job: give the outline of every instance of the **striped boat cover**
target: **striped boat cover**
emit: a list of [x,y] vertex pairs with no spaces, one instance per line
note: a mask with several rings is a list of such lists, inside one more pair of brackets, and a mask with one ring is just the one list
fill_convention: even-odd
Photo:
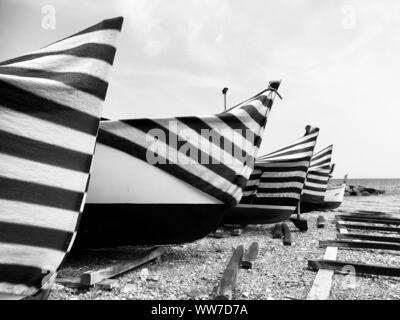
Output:
[[105,98],[108,85],[107,79],[116,51],[115,42],[122,25],[122,17],[104,21],[83,31],[29,54],[0,63],[0,284],[0,293],[12,294],[25,296],[34,294],[59,267],[72,245],[76,233],[78,221],[83,208],[101,113],[102,104]]
[[276,151],[261,157],[257,158],[253,172],[246,186],[244,194],[241,203],[243,204],[262,205],[263,209],[276,211],[278,210],[294,212],[299,200],[304,184],[307,172],[319,132],[319,128],[313,128],[308,126],[304,136],[290,144]]
[[[157,119],[139,119],[115,121],[101,121],[98,142],[129,154],[160,168],[228,205],[235,205],[240,201],[243,191],[254,165],[254,159],[258,151],[262,138],[262,133],[266,124],[267,117],[272,105],[275,94],[275,88],[270,88],[244,103],[217,115],[197,117],[180,117]],[[157,156],[156,161],[149,160],[149,156]]]
[[311,160],[310,167],[308,171],[306,181],[301,198],[302,201],[313,202],[319,203],[324,201],[324,197],[328,182],[329,182],[331,170],[331,164],[332,152],[333,146],[331,145],[326,148],[320,151],[313,156]]

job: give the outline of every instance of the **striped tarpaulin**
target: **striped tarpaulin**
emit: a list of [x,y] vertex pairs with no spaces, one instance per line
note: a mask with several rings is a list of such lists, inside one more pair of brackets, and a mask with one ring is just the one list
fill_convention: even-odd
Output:
[[256,159],[254,170],[246,186],[244,194],[241,203],[260,206],[267,211],[276,212],[282,210],[282,212],[294,212],[299,200],[304,184],[307,172],[319,132],[319,128],[313,128],[308,126],[304,136],[290,144],[276,151]]
[[34,294],[48,277],[56,271],[71,247],[76,234],[78,221],[83,208],[102,107],[108,85],[108,76],[116,51],[115,42],[122,25],[122,18],[107,20],[76,34],[31,53],[0,63],[0,284],[0,292],[24,296]]
[[313,156],[311,160],[310,167],[308,171],[306,181],[301,198],[302,201],[318,203],[323,202],[326,189],[330,178],[331,168],[331,164],[332,152],[333,146],[331,145],[326,148],[320,151]]
[[243,189],[254,167],[254,159],[258,151],[269,111],[272,105],[276,87],[265,90],[245,103],[239,105],[225,112],[213,116],[191,117],[178,117],[158,119],[140,119],[113,121],[101,121],[98,142],[126,153],[149,163],[229,205],[235,205],[241,200]]

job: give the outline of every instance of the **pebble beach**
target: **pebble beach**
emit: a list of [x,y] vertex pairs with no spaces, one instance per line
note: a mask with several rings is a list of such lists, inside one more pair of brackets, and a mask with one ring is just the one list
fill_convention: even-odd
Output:
[[[240,236],[231,236],[228,231],[223,238],[208,237],[192,243],[167,247],[164,255],[149,263],[116,277],[117,285],[110,290],[102,290],[95,287],[81,290],[70,288],[56,283],[49,298],[53,300],[69,299],[74,300],[139,300],[144,299],[159,300],[206,300],[213,299],[213,289],[217,284],[232,254],[232,250],[241,244],[247,249],[253,241],[258,242],[260,249],[254,267],[248,270],[240,269],[232,299],[245,300],[279,300],[306,299],[317,272],[307,269],[308,259],[322,259],[326,248],[318,248],[319,240],[335,239],[337,231],[333,220],[336,214],[353,212],[357,210],[377,210],[400,215],[400,201],[397,195],[388,195],[383,196],[357,197],[346,197],[340,208],[334,211],[324,212],[316,211],[302,215],[308,220],[309,231],[299,232],[291,222],[286,222],[292,233],[292,246],[284,246],[281,239],[272,239],[273,225],[259,225],[247,226]],[[330,298],[335,300],[350,299],[400,299],[400,279],[392,277],[360,275],[356,277],[334,274]],[[348,261],[379,264],[400,267],[400,253],[393,251],[348,249],[340,248],[338,252],[338,259]],[[85,271],[110,263],[103,258],[101,252],[87,254],[83,253],[69,258],[59,272],[59,277],[76,276]],[[317,218],[321,214],[327,221],[325,228],[317,228]]]

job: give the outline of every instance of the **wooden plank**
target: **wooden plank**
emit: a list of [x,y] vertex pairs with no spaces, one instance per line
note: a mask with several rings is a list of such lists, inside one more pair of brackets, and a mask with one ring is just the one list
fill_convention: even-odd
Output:
[[218,238],[222,238],[224,237],[224,233],[223,229],[219,228],[218,229],[212,232],[207,236],[209,237]]
[[322,247],[326,247],[333,246],[341,248],[362,248],[387,250],[391,250],[400,251],[400,244],[390,243],[379,242],[367,241],[362,241],[340,240],[322,240],[320,241],[319,242],[319,246]]
[[325,218],[321,215],[319,215],[317,219],[317,228],[324,228],[326,224],[326,222]]
[[232,300],[232,293],[236,283],[238,271],[243,257],[244,249],[244,245],[239,245],[235,250],[223,274],[219,284],[215,290],[215,300]]
[[343,225],[344,221],[339,218],[337,218],[337,223],[340,225],[342,225],[338,230],[340,234],[347,234],[348,232],[348,231]]
[[282,223],[283,239],[283,244],[284,246],[288,246],[292,244],[292,239],[290,229],[288,227],[286,223]]
[[253,242],[249,247],[245,254],[241,263],[241,267],[245,269],[251,269],[258,255],[259,251],[259,246],[258,242]]
[[327,269],[338,272],[341,272],[345,266],[353,266],[355,270],[356,274],[369,274],[387,276],[400,277],[400,268],[395,267],[391,267],[380,265],[378,265],[359,263],[345,261],[329,260],[323,259],[325,260],[309,260],[308,265],[309,269],[314,270]]
[[84,289],[89,287],[88,285],[82,284],[80,278],[78,277],[62,277],[60,278],[56,278],[56,283],[70,288],[79,289]]
[[273,237],[274,239],[278,238],[282,238],[283,235],[282,224],[280,223],[276,224],[275,225],[273,231]]
[[373,218],[367,217],[362,217],[346,215],[338,215],[340,216],[336,216],[344,221],[363,222],[374,223],[381,224],[385,224],[400,225],[400,220],[394,219]]
[[357,239],[364,240],[381,242],[400,243],[400,237],[382,236],[381,236],[366,234],[349,233],[347,234],[338,234],[337,237],[339,239]]
[[80,278],[80,282],[84,285],[91,286],[106,279],[111,278],[115,276],[130,270],[143,264],[155,259],[161,255],[165,252],[165,248],[161,247],[157,247],[145,252],[141,252],[139,256],[133,260],[119,262],[110,267],[107,267],[102,269],[90,271],[83,273]]
[[95,283],[95,288],[100,290],[107,291],[111,290],[117,287],[119,281],[115,279],[106,279],[102,281],[96,284]]
[[384,216],[389,214],[381,211],[364,210],[357,210],[357,212],[355,213],[362,214],[371,214],[380,215]]
[[231,231],[231,235],[234,236],[240,236],[242,233],[242,228],[235,228]]
[[[334,273],[335,272],[331,270],[319,269],[319,270],[314,280],[312,287],[308,293],[307,300],[328,300],[330,292]],[[338,248],[336,247],[327,247],[324,257],[324,260],[335,260],[337,256]]]
[[374,225],[354,224],[345,224],[343,221],[340,225],[338,221],[336,225],[338,229],[342,226],[348,229],[368,230],[377,231],[385,231],[397,233],[400,233],[400,229],[399,227],[381,226]]

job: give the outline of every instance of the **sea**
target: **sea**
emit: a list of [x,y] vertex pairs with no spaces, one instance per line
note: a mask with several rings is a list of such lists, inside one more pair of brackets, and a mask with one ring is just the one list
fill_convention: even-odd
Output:
[[[350,211],[362,210],[373,211],[378,211],[387,213],[400,215],[400,179],[347,179],[347,185],[359,185],[386,191],[383,195],[360,196],[346,196],[339,210]],[[329,184],[336,185],[342,183],[344,179],[332,179]]]

